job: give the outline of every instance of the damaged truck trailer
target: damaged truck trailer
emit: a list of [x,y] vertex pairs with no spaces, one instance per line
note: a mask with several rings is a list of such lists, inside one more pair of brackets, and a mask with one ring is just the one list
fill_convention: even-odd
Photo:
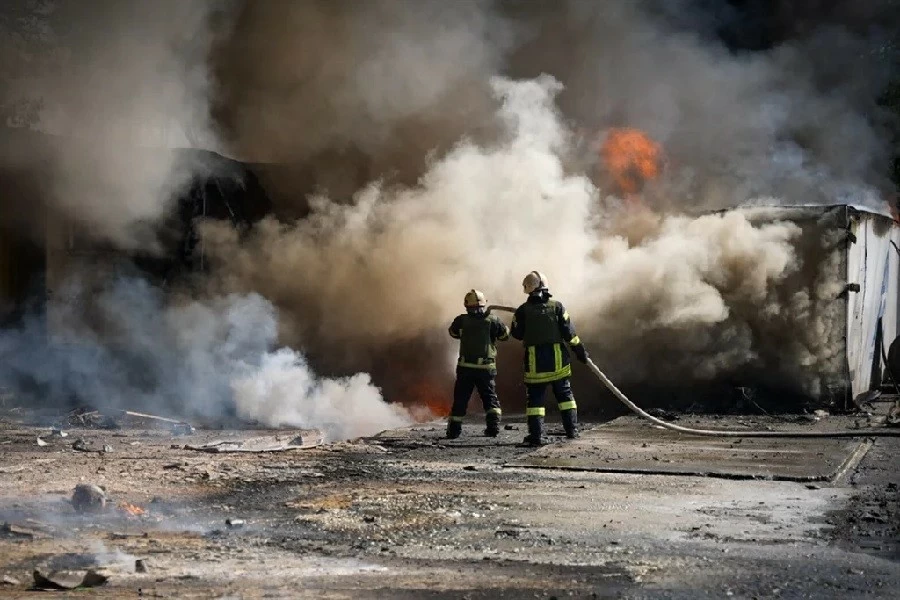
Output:
[[888,212],[866,207],[839,204],[828,206],[760,206],[742,209],[750,221],[760,225],[777,221],[794,223],[801,231],[794,241],[796,269],[775,287],[779,306],[786,307],[793,321],[788,327],[778,318],[754,320],[758,362],[753,368],[737,374],[732,383],[746,394],[758,389],[795,393],[816,405],[835,411],[846,411],[890,381],[890,371],[884,360],[898,335],[898,308],[900,304],[900,227]]

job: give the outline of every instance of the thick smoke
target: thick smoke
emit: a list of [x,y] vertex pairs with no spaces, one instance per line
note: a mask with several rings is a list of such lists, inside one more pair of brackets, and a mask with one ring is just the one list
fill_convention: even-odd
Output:
[[597,130],[619,125],[641,128],[664,145],[671,167],[659,185],[657,202],[664,208],[727,208],[759,196],[774,196],[784,203],[823,203],[848,202],[880,206],[880,196],[887,186],[886,115],[875,106],[889,62],[878,59],[879,29],[899,16],[872,10],[866,38],[847,28],[807,21],[809,30],[773,44],[768,50],[752,53],[730,50],[708,30],[724,24],[700,2],[571,2],[551,12],[540,2],[523,9],[534,24],[532,36],[510,58],[512,73],[526,77],[542,70],[554,74],[568,89],[559,99],[565,113],[587,128]]
[[587,339],[597,340],[596,356],[627,382],[653,381],[679,385],[723,376],[778,385],[818,396],[841,370],[844,312],[838,298],[845,282],[841,267],[842,231],[837,223],[769,209],[747,209],[696,217],[672,216],[643,224],[636,242],[620,234],[602,239],[595,254],[602,267],[586,292],[583,310],[592,317],[583,324]]
[[[282,331],[333,356],[345,356],[346,365],[360,365],[398,339],[426,339],[459,312],[460,293],[475,285],[499,302],[517,301],[521,276],[537,264],[551,277],[553,291],[565,302],[608,369],[632,382],[651,375],[658,380],[708,379],[750,364],[772,366],[756,346],[755,333],[766,325],[808,330],[801,297],[816,287],[799,289],[786,305],[777,286],[802,267],[794,245],[801,229],[789,223],[752,224],[742,211],[694,218],[676,216],[652,219],[632,244],[613,225],[618,209],[601,204],[598,190],[584,175],[566,175],[561,159],[571,138],[553,104],[560,84],[546,77],[530,81],[494,80],[493,86],[501,106],[498,120],[506,126],[505,141],[483,146],[463,141],[432,166],[416,187],[367,187],[349,203],[337,203],[319,195],[311,201],[311,215],[288,225],[267,220],[241,245],[230,228],[210,225],[204,235],[221,284],[230,289],[257,290],[283,307],[290,325]],[[784,363],[816,367],[817,356],[834,349],[818,334],[792,337],[779,347]],[[443,353],[436,358],[451,364]]]
[[[101,396],[114,405],[133,402],[214,417],[228,403],[237,415],[273,424],[326,425],[339,437],[397,423],[407,416],[385,405],[366,376],[319,380],[304,362],[338,376],[369,370],[380,387],[400,379],[416,384],[450,375],[453,349],[444,331],[467,289],[478,286],[495,302],[517,303],[523,273],[542,269],[609,373],[632,383],[651,376],[668,383],[761,371],[815,393],[821,385],[814,372],[833,368],[840,355],[833,240],[746,210],[697,217],[683,215],[746,204],[881,203],[886,123],[875,102],[882,75],[873,54],[880,33],[860,23],[893,22],[882,12],[859,17],[850,28],[813,20],[805,30],[781,24],[765,48],[749,54],[724,45],[713,29],[729,24],[702,2],[330,1],[289,2],[59,3],[73,18],[64,70],[28,84],[47,100],[41,127],[70,141],[27,165],[41,175],[48,206],[122,249],[157,247],[151,229],[198,166],[188,168],[167,149],[183,145],[212,148],[254,163],[279,209],[246,236],[221,223],[206,223],[202,236],[214,273],[203,289],[173,302],[145,283],[124,280],[86,304],[96,316],[72,315],[67,325],[84,325],[77,340],[89,350],[52,356],[64,380],[26,361],[8,363],[62,395]],[[596,150],[609,128],[639,127],[660,143],[667,161],[662,175],[623,205]],[[2,339],[6,348],[36,348],[27,328]],[[109,342],[110,326],[123,345]]]
[[235,21],[234,35],[220,43],[215,68],[222,86],[214,111],[235,155],[244,160],[289,164],[292,168],[267,181],[268,187],[288,204],[301,202],[296,186],[319,186],[340,197],[349,197],[363,182],[387,175],[411,182],[425,169],[430,153],[448,149],[463,136],[489,129],[493,109],[487,80],[502,69],[503,52],[513,40],[510,25],[499,17],[490,1],[424,2],[329,0],[313,0],[298,2],[245,2]]
[[23,327],[0,334],[0,355],[3,361],[0,384],[24,390],[43,400],[86,402],[103,410],[149,407],[168,415],[180,415],[214,423],[237,418],[270,426],[319,427],[334,439],[358,436],[407,423],[411,416],[403,409],[385,403],[367,375],[359,374],[347,378],[321,379],[313,374],[302,355],[288,348],[275,349],[278,326],[275,308],[258,294],[220,296],[201,299],[169,298],[142,279],[123,277],[108,282],[102,291],[82,287],[83,278],[75,277],[56,302],[61,323],[49,332],[55,342],[49,349],[43,342],[43,320],[31,317]]
[[408,422],[409,414],[384,403],[378,390],[363,373],[348,378],[318,379],[299,352],[276,346],[277,318],[273,306],[258,295],[208,297],[195,295],[172,299],[98,248],[159,253],[159,228],[174,210],[174,199],[196,177],[209,176],[212,166],[175,151],[180,148],[216,149],[217,143],[209,118],[212,84],[207,63],[209,51],[217,36],[228,32],[230,3],[99,1],[50,3],[35,15],[55,26],[56,70],[35,73],[16,81],[16,93],[42,99],[38,136],[15,132],[1,156],[4,173],[34,185],[30,195],[12,198],[34,238],[47,240],[49,310],[28,317],[24,326],[0,333],[0,380],[24,398],[88,403],[103,408],[136,408],[211,420],[234,416],[268,425],[317,426],[335,437],[355,436]]
[[[15,95],[40,99],[42,108],[35,128],[46,136],[12,138],[2,166],[30,173],[41,185],[40,199],[53,219],[62,219],[119,248],[153,250],[157,244],[151,227],[171,206],[173,198],[191,179],[199,165],[183,166],[173,149],[188,147],[212,147],[215,141],[208,116],[211,87],[206,61],[214,36],[220,4],[211,1],[146,3],[135,0],[52,1],[30,18],[46,22],[44,37],[51,37],[52,59],[49,65],[15,81]],[[44,217],[29,199],[19,199],[36,220]]]
[[[648,194],[661,209],[727,208],[762,195],[788,203],[879,203],[887,183],[886,113],[875,105],[891,63],[883,55],[885,40],[900,21],[898,10],[885,1],[872,1],[864,11],[848,1],[833,10],[803,11],[784,1],[770,13],[740,15],[726,3],[695,0],[615,2],[568,1],[411,3],[382,0],[367,3],[347,2],[248,3],[236,19],[235,35],[219,46],[217,75],[223,86],[216,112],[236,154],[252,159],[303,165],[273,177],[269,184],[285,203],[306,206],[296,187],[306,192],[320,186],[342,200],[370,181],[385,176],[410,184],[426,169],[429,152],[445,153],[462,135],[490,138],[496,131],[487,80],[496,73],[527,80],[548,73],[564,85],[559,107],[585,142],[570,160],[602,184],[593,145],[610,126],[638,127],[663,144],[670,167]],[[733,47],[766,23],[767,46],[751,53]]]
[[[289,10],[250,3],[236,22],[239,35],[224,44],[223,56],[272,68],[219,70],[225,89],[222,118],[235,152],[303,166],[268,173],[286,219],[269,219],[241,246],[233,232],[215,225],[205,231],[225,289],[259,290],[282,308],[285,339],[300,342],[328,368],[379,368],[380,359],[399,344],[430,348],[414,360],[398,357],[392,372],[451,364],[449,342],[438,341],[466,289],[479,286],[498,302],[516,302],[522,274],[539,267],[550,275],[556,295],[570,306],[579,326],[595,340],[592,349],[616,375],[680,383],[748,370],[790,378],[805,391],[818,392],[815,370],[833,368],[839,359],[838,272],[826,242],[808,242],[794,224],[751,222],[743,212],[697,218],[666,216],[745,204],[780,205],[849,202],[881,207],[886,181],[885,117],[875,104],[884,70],[876,55],[882,29],[862,25],[895,20],[881,10],[857,15],[852,28],[835,21],[806,19],[807,28],[793,27],[787,11],[763,50],[751,53],[728,47],[715,33],[733,26],[732,11],[711,11],[709,2],[567,2],[470,3],[444,20],[433,19],[437,4],[421,3],[400,22],[377,19],[364,31],[357,25],[397,9],[399,3],[301,3]],[[647,182],[641,199],[658,213],[623,210],[596,151],[607,129],[622,126],[640,128],[661,144],[667,161],[661,178]],[[293,18],[302,20],[316,34],[293,36],[286,33]],[[287,64],[270,58],[303,55]],[[448,52],[434,53],[436,38]],[[516,77],[489,79],[493,72]]]

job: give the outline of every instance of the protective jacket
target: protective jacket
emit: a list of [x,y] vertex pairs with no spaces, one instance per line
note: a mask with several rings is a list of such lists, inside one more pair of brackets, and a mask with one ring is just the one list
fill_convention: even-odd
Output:
[[507,340],[509,336],[509,330],[503,322],[495,316],[481,313],[464,313],[455,318],[449,328],[449,333],[452,337],[460,340],[458,367],[487,370],[492,372],[496,371],[495,361],[497,352],[495,342]]
[[549,293],[530,295],[528,300],[515,311],[511,332],[513,337],[522,341],[525,347],[524,366],[524,380],[526,384],[534,384],[547,383],[570,377],[571,373],[570,355],[565,345],[567,343],[574,349],[582,343],[576,334],[568,313],[562,303],[552,299]]

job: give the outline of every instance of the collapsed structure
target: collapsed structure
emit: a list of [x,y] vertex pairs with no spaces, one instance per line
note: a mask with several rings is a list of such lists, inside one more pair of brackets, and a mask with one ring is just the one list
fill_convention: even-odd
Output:
[[229,223],[238,230],[245,230],[271,210],[271,203],[251,167],[209,151],[185,149],[143,149],[149,161],[176,163],[188,176],[178,189],[174,189],[161,222],[150,219],[132,228],[136,241],[143,234],[154,242],[135,241],[133,248],[106,239],[75,211],[63,211],[47,198],[52,194],[41,171],[49,164],[59,164],[82,152],[89,152],[81,141],[23,130],[7,129],[0,140],[0,151],[3,157],[0,179],[6,192],[0,215],[0,322],[9,325],[21,320],[25,311],[41,311],[45,305],[52,310],[53,302],[73,273],[100,279],[107,275],[122,274],[121,268],[137,267],[137,273],[159,285],[165,285],[181,275],[206,269],[202,243],[196,229],[200,219],[211,219]]

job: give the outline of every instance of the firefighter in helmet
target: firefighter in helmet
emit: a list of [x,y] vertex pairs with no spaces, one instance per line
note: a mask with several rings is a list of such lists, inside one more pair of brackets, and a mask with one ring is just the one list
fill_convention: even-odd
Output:
[[570,383],[571,367],[567,343],[580,362],[587,363],[588,353],[576,333],[567,311],[560,301],[551,299],[546,277],[538,271],[532,271],[523,279],[523,290],[528,296],[527,301],[515,311],[511,331],[513,337],[522,341],[525,347],[524,365],[525,371],[524,378],[527,394],[526,413],[529,433],[524,442],[529,445],[538,446],[544,444],[543,433],[545,411],[544,404],[545,391],[548,384],[552,387],[556,399],[567,438],[572,439],[578,437],[577,420],[577,407]]
[[448,439],[455,439],[461,434],[463,421],[472,392],[476,388],[482,401],[486,417],[485,435],[491,437],[498,436],[500,419],[502,413],[495,386],[496,368],[496,342],[509,339],[509,330],[499,318],[485,313],[486,301],[483,293],[474,289],[465,294],[464,303],[467,312],[456,317],[448,329],[451,337],[460,340],[459,357],[456,372],[457,376],[454,389],[454,398],[446,434]]

